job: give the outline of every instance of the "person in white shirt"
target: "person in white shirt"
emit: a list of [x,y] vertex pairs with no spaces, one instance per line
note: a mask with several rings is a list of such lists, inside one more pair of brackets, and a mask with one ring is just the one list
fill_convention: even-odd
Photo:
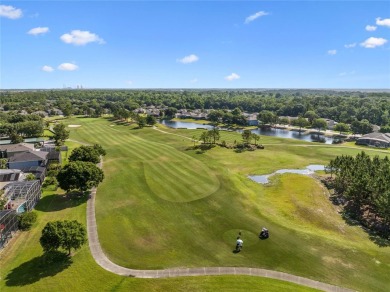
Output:
[[237,251],[240,247],[241,249],[243,245],[243,241],[238,235],[236,243],[236,249]]

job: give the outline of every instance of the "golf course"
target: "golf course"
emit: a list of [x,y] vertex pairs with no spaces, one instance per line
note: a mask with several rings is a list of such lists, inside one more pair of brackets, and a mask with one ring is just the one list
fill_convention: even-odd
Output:
[[[326,145],[281,138],[261,136],[259,143],[266,149],[239,153],[218,146],[206,151],[193,150],[194,144],[200,144],[193,137],[199,137],[202,130],[173,129],[160,125],[139,129],[135,126],[105,118],[72,117],[61,121],[67,125],[80,125],[69,127],[70,138],[67,144],[70,150],[83,144],[100,144],[107,151],[103,166],[105,180],[98,186],[95,206],[98,235],[103,251],[110,260],[118,265],[133,269],[155,269],[213,267],[240,267],[261,268],[283,272],[359,291],[386,291],[390,282],[390,244],[370,235],[358,225],[346,222],[328,196],[328,190],[314,177],[295,174],[272,175],[269,184],[263,185],[248,179],[249,175],[269,174],[281,169],[302,169],[311,164],[325,164],[339,155],[355,155],[363,150],[353,145]],[[310,288],[267,278],[244,276],[209,276],[160,279],[140,279],[116,275],[106,271],[96,264],[86,244],[67,261],[47,266],[39,242],[41,230],[48,221],[66,218],[86,223],[86,199],[68,200],[61,190],[46,189],[36,209],[38,221],[30,231],[18,234],[1,254],[0,291],[19,290],[90,291],[99,289],[105,291],[183,291],[247,291],[261,288],[265,291],[315,291]],[[242,139],[239,132],[222,131],[220,140],[231,144]],[[365,148],[368,155],[390,156],[390,151]],[[242,252],[233,253],[238,232],[244,241]],[[258,234],[264,225],[270,232],[270,238],[259,241]]]

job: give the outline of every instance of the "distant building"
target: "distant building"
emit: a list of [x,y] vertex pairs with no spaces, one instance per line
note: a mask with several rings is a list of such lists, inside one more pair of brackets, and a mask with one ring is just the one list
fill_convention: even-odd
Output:
[[251,126],[258,126],[259,124],[259,122],[257,118],[257,114],[251,114],[247,116],[246,115],[246,120],[248,125]]
[[385,148],[389,148],[390,146],[390,133],[371,133],[365,135],[360,138],[357,139],[356,144],[359,145],[364,145],[374,147]]

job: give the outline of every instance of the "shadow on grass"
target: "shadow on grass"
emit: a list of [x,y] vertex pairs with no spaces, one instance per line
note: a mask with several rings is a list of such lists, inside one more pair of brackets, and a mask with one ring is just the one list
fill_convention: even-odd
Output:
[[85,203],[88,199],[88,195],[81,195],[81,196],[57,194],[53,194],[45,196],[41,199],[35,207],[36,210],[44,212],[54,212],[62,210],[69,208],[77,207],[78,206]]
[[23,286],[31,284],[36,282],[46,277],[52,277],[66,269],[72,264],[72,259],[64,253],[57,251],[58,252],[53,252],[49,255],[43,255],[32,259],[11,270],[5,279],[6,286]]
[[353,217],[347,213],[349,212],[342,212],[342,217],[347,224],[351,226],[360,226],[364,232],[368,234],[370,240],[378,246],[381,247],[389,247],[390,245],[390,239],[386,239],[385,235],[383,234],[378,233],[377,231],[371,230],[368,228],[362,225],[361,222],[353,218],[351,218]]

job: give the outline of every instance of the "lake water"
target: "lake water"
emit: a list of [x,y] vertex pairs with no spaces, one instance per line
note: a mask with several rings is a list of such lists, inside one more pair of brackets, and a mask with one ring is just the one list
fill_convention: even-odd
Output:
[[209,125],[204,125],[196,123],[190,122],[173,121],[167,120],[161,120],[160,123],[169,127],[174,128],[178,128],[195,129],[199,128],[208,129],[213,129],[213,126]]
[[[271,136],[283,138],[288,138],[306,141],[311,142],[321,142],[327,144],[332,144],[334,138],[330,137],[327,137],[323,135],[311,134],[300,134],[300,132],[281,129],[270,128],[264,129],[259,128],[252,130],[252,132],[260,135]],[[191,122],[174,121],[166,120],[161,120],[161,124],[165,125],[172,128],[178,128],[196,129],[198,128],[211,129],[214,127],[210,125],[204,125]]]
[[271,174],[263,175],[258,175],[248,176],[250,179],[258,183],[265,184],[269,183],[269,178],[274,175],[277,174],[292,173],[296,174],[309,175],[314,173],[315,171],[324,170],[324,165],[310,165],[303,169],[282,169],[278,170]]

